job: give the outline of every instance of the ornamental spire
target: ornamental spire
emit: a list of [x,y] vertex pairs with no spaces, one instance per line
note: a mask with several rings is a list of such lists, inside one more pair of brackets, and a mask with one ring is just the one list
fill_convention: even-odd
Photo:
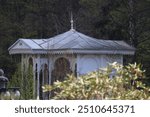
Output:
[[74,24],[72,12],[71,10],[71,21],[70,19],[71,26],[71,30],[75,29],[74,28]]

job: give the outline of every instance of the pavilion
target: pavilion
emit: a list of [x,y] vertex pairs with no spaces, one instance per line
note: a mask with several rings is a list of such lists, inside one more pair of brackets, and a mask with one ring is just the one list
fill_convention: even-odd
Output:
[[79,76],[87,73],[93,71],[97,70],[100,68],[106,67],[108,63],[117,62],[121,64],[123,64],[123,56],[126,55],[134,55],[135,51],[135,48],[129,45],[125,42],[123,41],[119,41],[99,39],[93,38],[76,31],[72,26],[70,30],[66,32],[47,39],[27,39],[21,38],[19,39],[8,49],[10,54],[20,54],[21,56],[22,71],[26,71],[31,64],[33,67],[33,80],[35,85],[34,88],[34,93],[36,98],[39,99],[48,99],[49,95],[50,94],[46,94],[42,93],[41,86],[47,84],[53,84],[54,81],[58,80],[63,81],[66,75],[67,74],[72,73],[78,77]]

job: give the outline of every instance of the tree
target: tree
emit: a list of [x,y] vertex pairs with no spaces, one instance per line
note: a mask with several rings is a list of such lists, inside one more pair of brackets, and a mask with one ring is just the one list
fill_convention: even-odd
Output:
[[150,67],[148,63],[149,63],[150,58],[149,54],[150,46],[148,46],[150,42],[149,37],[150,39],[150,29],[149,31],[150,23],[150,14],[149,10],[150,2],[149,0],[80,0],[81,8],[80,13],[81,11],[82,18],[79,19],[84,21],[82,21],[81,29],[83,29],[85,33],[87,33],[97,38],[101,38],[115,40],[123,40],[130,44],[136,48],[136,52],[135,56],[131,57],[131,59],[130,60],[128,56],[127,62],[133,62],[142,63],[144,68],[146,69],[146,73],[148,78],[150,75],[149,69]]
[[[19,38],[48,38],[66,31],[70,29],[70,12],[73,11],[74,21],[74,27],[79,31],[93,37],[114,40],[123,40],[133,45],[137,49],[135,56],[131,58],[129,62],[133,62],[142,63],[146,71],[147,77],[150,77],[150,51],[149,53],[150,48],[149,43],[150,34],[149,30],[150,24],[150,7],[149,9],[150,4],[150,0],[0,0],[0,41],[1,39],[0,48],[0,67],[5,70],[8,77],[11,77],[14,73],[16,69],[16,65],[19,61],[15,62],[10,56],[8,52],[8,48]],[[11,57],[16,59],[16,57]]]
[[21,99],[34,99],[33,88],[34,90],[33,85],[34,87],[33,75],[33,71],[32,73],[33,68],[30,64],[28,70],[29,71],[24,72],[26,71],[22,71],[21,66],[22,65],[18,64],[17,70],[12,77],[9,82],[8,87],[19,87],[20,89],[21,95]]

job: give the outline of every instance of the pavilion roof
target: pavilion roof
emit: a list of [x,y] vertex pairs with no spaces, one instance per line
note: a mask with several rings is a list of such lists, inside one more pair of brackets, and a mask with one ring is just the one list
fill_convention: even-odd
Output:
[[87,54],[114,54],[133,55],[135,51],[135,48],[123,41],[111,40],[97,39],[83,34],[73,29],[71,29],[71,30],[53,37],[46,39],[29,39],[21,38],[19,39],[8,49],[10,54],[25,54],[23,53],[30,54],[44,54],[48,53],[53,54],[68,54],[72,53]]

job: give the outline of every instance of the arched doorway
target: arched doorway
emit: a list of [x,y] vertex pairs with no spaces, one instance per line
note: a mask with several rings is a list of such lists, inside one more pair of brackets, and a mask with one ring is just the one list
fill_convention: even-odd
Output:
[[[54,65],[54,69],[52,71],[51,79],[51,83],[52,85],[55,81],[59,80],[57,81],[64,81],[64,80],[67,75],[67,74],[71,74],[72,72],[70,68],[70,63],[66,58],[62,57],[60,58],[59,58],[55,61]],[[54,96],[53,90],[51,93],[51,96]]]
[[53,82],[58,81],[56,80],[63,81],[66,76],[66,75],[71,73],[70,67],[70,63],[67,59],[62,57],[63,58],[59,58],[55,61],[54,66],[54,70],[52,72],[52,85],[53,83]]

